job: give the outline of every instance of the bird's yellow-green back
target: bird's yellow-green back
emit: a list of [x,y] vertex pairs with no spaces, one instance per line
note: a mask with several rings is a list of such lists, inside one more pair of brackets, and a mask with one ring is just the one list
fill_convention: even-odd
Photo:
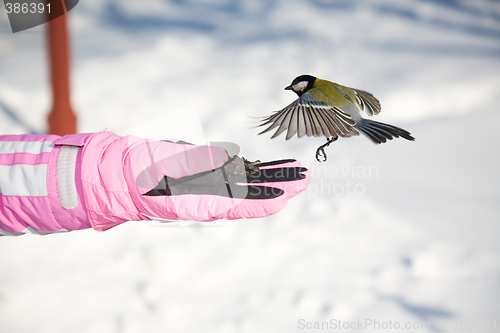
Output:
[[356,97],[355,93],[352,89],[329,81],[320,79],[316,79],[314,83],[313,89],[309,91],[313,97],[321,101],[337,107],[341,108],[349,104],[356,104]]

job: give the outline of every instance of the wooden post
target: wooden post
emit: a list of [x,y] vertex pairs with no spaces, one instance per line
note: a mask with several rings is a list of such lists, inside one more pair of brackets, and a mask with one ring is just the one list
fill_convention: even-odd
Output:
[[76,116],[72,110],[70,98],[69,51],[67,27],[67,13],[48,22],[48,36],[49,52],[53,102],[51,111],[48,118],[48,133],[60,135],[73,134],[77,132],[76,120]]

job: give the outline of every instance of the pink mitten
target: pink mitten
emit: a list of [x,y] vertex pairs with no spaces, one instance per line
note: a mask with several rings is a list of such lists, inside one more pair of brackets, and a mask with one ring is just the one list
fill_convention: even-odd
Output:
[[197,146],[184,143],[162,142],[146,142],[131,149],[126,160],[126,177],[134,203],[144,215],[154,219],[208,221],[219,219],[231,219],[263,217],[276,213],[286,205],[287,200],[304,190],[310,181],[308,170],[294,160],[275,161],[266,163],[250,162],[237,156],[229,157],[223,148],[206,146]]

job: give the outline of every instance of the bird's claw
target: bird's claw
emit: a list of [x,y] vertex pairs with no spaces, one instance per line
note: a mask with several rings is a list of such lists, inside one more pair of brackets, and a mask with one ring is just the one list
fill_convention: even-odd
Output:
[[[323,146],[321,147],[319,147],[316,152],[316,158],[318,162],[325,162],[327,160],[327,156],[324,150]],[[320,160],[320,157],[324,158],[322,159],[324,160]]]
[[[318,162],[324,162],[327,160],[327,156],[324,150],[324,148],[328,147],[330,144],[338,139],[338,137],[334,137],[336,138],[327,138],[327,142],[319,147],[316,152],[316,158]],[[320,160],[320,157],[323,157],[323,160]]]

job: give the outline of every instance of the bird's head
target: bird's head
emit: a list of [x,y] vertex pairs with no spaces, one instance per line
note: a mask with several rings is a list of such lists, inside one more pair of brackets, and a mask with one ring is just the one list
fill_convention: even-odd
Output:
[[314,83],[316,79],[316,77],[309,75],[300,75],[294,79],[290,85],[284,88],[286,90],[291,90],[295,92],[299,97],[306,92],[313,88]]

